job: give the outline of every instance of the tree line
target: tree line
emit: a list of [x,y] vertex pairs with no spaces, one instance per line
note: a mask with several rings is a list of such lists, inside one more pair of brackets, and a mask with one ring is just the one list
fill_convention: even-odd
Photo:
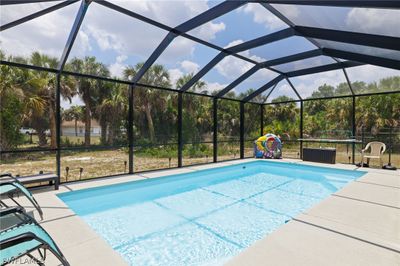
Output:
[[[20,131],[21,127],[29,127],[34,129],[38,137],[38,146],[56,148],[56,74],[43,71],[35,71],[5,65],[1,65],[0,82],[1,109],[0,120],[0,151],[15,149],[24,142],[24,136]],[[79,121],[85,124],[83,145],[91,146],[91,122],[97,120],[101,129],[100,144],[105,145],[127,144],[126,135],[128,125],[129,87],[125,84],[101,80],[62,75],[60,91],[62,101],[70,103],[68,108],[61,110],[62,121],[74,121],[75,127]],[[178,94],[174,92],[144,87],[134,87],[133,98],[134,140],[136,144],[176,143],[177,135]],[[314,135],[321,131],[347,130],[351,129],[351,98],[339,98],[341,99],[304,101],[304,133]],[[374,132],[385,126],[400,126],[400,94],[390,94],[386,95],[357,97],[357,131],[362,127]],[[185,143],[196,143],[206,141],[211,141],[213,121],[212,108],[212,98],[184,94],[183,109],[183,138]],[[265,105],[265,131],[283,135],[299,136],[299,105],[294,103]],[[220,100],[218,112],[218,128],[219,140],[238,140],[240,128],[239,121],[240,114],[239,103],[235,101]],[[162,65],[155,64],[145,73],[140,83],[162,87],[179,89],[192,78],[193,74],[184,75],[172,84],[168,70]],[[69,71],[104,77],[112,77],[109,68],[94,57],[85,57],[84,59],[74,58],[64,68]],[[29,58],[11,57],[0,51],[0,59],[49,68],[57,68],[59,61],[55,58],[35,51]],[[385,91],[389,89],[400,88],[400,76],[383,79],[375,83],[353,82],[352,87],[356,93]],[[246,136],[251,139],[259,134],[259,105],[249,105],[245,121]],[[311,97],[329,97],[342,94],[348,84],[340,84],[336,87],[326,84],[317,89]],[[142,68],[143,62],[133,66],[127,66],[123,72],[124,79],[129,80]],[[190,90],[202,93],[207,93],[207,83],[199,80]],[[253,92],[255,88],[250,88],[247,92],[237,95],[233,90],[225,96],[231,98],[241,98]],[[294,100],[286,96],[273,99],[273,103]],[[81,105],[71,105],[72,99],[80,98]],[[264,101],[263,96],[258,96],[257,101]]]

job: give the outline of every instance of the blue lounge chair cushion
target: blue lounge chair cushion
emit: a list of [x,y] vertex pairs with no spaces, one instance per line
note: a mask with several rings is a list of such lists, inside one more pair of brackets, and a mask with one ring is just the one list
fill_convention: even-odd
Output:
[[[40,239],[45,243],[49,245],[55,252],[59,253],[59,251],[54,243],[50,237],[42,228],[37,225],[32,223],[27,223],[29,224],[25,224],[15,227],[11,228],[0,233],[0,237],[1,241],[14,237],[18,236],[25,233],[33,233],[36,237]],[[1,264],[9,262],[13,259],[25,254],[30,251],[35,249],[39,247],[42,243],[37,240],[30,240],[1,250],[0,255],[0,260]]]
[[0,194],[6,193],[16,189],[18,189],[28,197],[32,199],[33,198],[31,193],[22,185],[16,182],[12,182],[12,184],[4,184],[0,185]]
[[16,187],[10,184],[3,184],[5,185],[1,185],[0,188],[0,195],[8,193],[16,189]]
[[17,190],[21,191],[29,200],[37,210],[39,213],[41,218],[43,219],[43,213],[40,207],[37,203],[30,191],[23,186],[22,184],[17,181],[14,182],[10,181],[11,182],[0,183],[0,195],[3,195],[12,191]]

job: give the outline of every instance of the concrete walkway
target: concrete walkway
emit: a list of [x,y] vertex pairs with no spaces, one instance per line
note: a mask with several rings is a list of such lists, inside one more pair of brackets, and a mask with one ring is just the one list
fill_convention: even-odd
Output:
[[[400,265],[400,171],[393,172],[373,169],[365,169],[368,173],[329,197],[311,209],[297,217],[241,253],[230,261],[228,265],[373,265]],[[191,172],[216,167],[240,163],[255,159],[247,159],[213,164],[139,174],[72,183],[60,186],[60,191],[49,190],[51,189],[35,191],[35,197],[43,209],[45,216],[41,224],[49,232],[61,249],[72,266],[109,265],[127,265],[120,255],[116,252],[98,235],[57,197],[58,193],[149,178],[155,178],[166,175]],[[286,162],[333,167],[328,165],[308,163],[297,160],[282,160]],[[45,265],[58,265],[57,261],[50,254]],[[355,169],[354,166],[336,164],[334,168]],[[37,213],[27,206],[27,211],[33,211],[33,215],[37,218]],[[19,202],[31,206],[20,197]]]

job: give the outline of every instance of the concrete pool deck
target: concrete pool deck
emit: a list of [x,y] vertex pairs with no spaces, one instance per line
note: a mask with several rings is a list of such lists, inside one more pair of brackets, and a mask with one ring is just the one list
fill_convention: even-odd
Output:
[[[228,265],[373,265],[400,265],[400,171],[388,171],[376,169],[358,168],[352,165],[328,165],[312,163],[295,160],[284,159],[283,162],[332,167],[342,169],[355,169],[368,171],[365,175],[341,189],[264,238],[258,241],[228,262]],[[35,197],[44,210],[44,220],[40,222],[54,239],[71,265],[128,265],[121,256],[115,251],[98,235],[57,197],[58,193],[149,178],[155,178],[166,175],[192,172],[222,166],[252,161],[256,159],[245,159],[198,166],[193,166],[177,169],[165,170],[139,174],[98,179],[60,185],[60,190],[43,189],[34,191]],[[54,257],[49,254],[45,265],[58,265]],[[25,204],[22,197],[18,200]],[[28,212],[33,208],[27,207]],[[34,210],[34,216],[38,217]]]

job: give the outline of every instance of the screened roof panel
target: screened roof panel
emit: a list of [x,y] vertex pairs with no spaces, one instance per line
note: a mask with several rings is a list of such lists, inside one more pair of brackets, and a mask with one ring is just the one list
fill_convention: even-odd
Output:
[[[1,32],[0,37],[1,49],[9,56],[21,56],[27,58],[29,58],[33,52],[38,52],[55,58],[59,61],[66,43],[76,15],[79,7],[79,3],[75,3],[66,7],[47,14],[29,21],[8,29]],[[81,41],[81,39],[77,37],[77,42]],[[37,64],[34,62],[29,62],[29,64]],[[47,66],[55,68],[58,66]],[[17,5],[19,7],[25,5]]]
[[[201,69],[217,55],[219,51],[182,37],[176,37],[173,41],[166,49],[156,61],[155,64],[159,64],[168,69],[172,88],[179,88],[195,74]],[[196,90],[201,88],[196,87]]]
[[110,0],[113,4],[118,5],[126,9],[139,14],[146,17],[158,22],[162,23],[170,27],[175,27],[196,16],[206,11],[210,8],[224,1],[217,1],[213,0],[209,1],[202,0],[198,1],[188,0],[181,0],[145,1],[119,0]]
[[269,88],[265,91],[258,95],[252,99],[251,98],[250,102],[255,103],[263,104],[266,103],[269,93],[270,95],[271,90],[273,90],[276,86],[277,84]]
[[[90,67],[73,70],[77,72],[110,77],[123,78],[123,70],[130,65],[137,72],[169,32],[106,7],[95,1],[91,2],[69,56],[69,63],[75,58],[81,59],[92,57],[95,62],[103,64],[105,71],[101,73],[91,73]],[[272,4],[276,9],[297,25],[381,35],[400,37],[400,27],[398,27],[399,9],[382,9]],[[29,57],[35,50],[54,58],[51,65],[40,65],[47,67],[55,67],[62,54],[80,5],[81,0],[68,6],[1,32],[1,50],[7,55]],[[287,25],[258,3],[252,2],[192,30],[188,33],[222,47],[226,48],[285,29]],[[220,52],[183,37],[176,37],[154,63],[161,67],[162,77],[151,78],[146,74],[139,82],[170,88],[176,88],[176,82],[181,76],[186,78],[180,86],[186,83],[195,74],[214,58]],[[171,27],[175,27],[221,3],[223,0],[180,0],[150,1],[108,0],[115,4]],[[351,94],[341,69],[332,71],[291,78],[295,86],[303,98],[332,97]],[[203,93],[216,94],[255,65],[233,56],[227,56],[213,68],[190,90]],[[259,63],[316,49],[315,45],[302,36],[294,36],[239,53]],[[400,61],[400,52],[392,50],[325,40],[315,39],[318,45],[327,48],[392,59]],[[52,2],[12,5],[3,5],[1,9],[0,23],[5,24],[61,2]],[[264,69],[258,71],[233,89],[226,97],[237,98],[247,94],[249,89],[257,89],[277,76],[276,72]],[[334,63],[335,59],[325,56],[316,56],[311,58],[273,66],[272,69],[284,73]],[[348,69],[349,75],[358,77],[369,69],[369,76],[382,77],[375,73],[384,73],[388,75],[399,76],[399,71],[363,65],[367,70],[361,71],[359,67]],[[272,91],[269,101],[279,98],[287,88],[287,82],[282,80],[274,90],[270,89],[257,96],[254,101],[260,102]],[[389,91],[398,90],[376,79],[374,85],[362,87],[361,92]],[[333,84],[332,89],[323,84]],[[26,64],[42,64],[31,61]],[[344,57],[336,60],[345,61]]]
[[260,69],[233,89],[237,98],[242,99],[246,96],[252,91],[254,91],[258,89],[267,83],[278,75],[277,73],[267,69]]
[[281,102],[295,100],[299,100],[298,96],[296,94],[293,89],[287,81],[285,78],[284,80],[280,81],[275,88],[271,93],[267,99],[266,103],[277,102]]
[[310,98],[322,98],[340,96],[347,95],[351,95],[351,91],[349,87],[343,72],[340,68],[340,70],[336,70],[324,72],[301,76],[290,78],[290,80],[300,95],[303,99]]
[[398,22],[400,15],[400,10],[388,9],[355,8],[341,7],[312,6],[306,5],[288,5],[274,4],[273,6],[295,24],[297,25],[322,28],[355,32],[400,37],[400,29],[398,26]]
[[276,65],[271,68],[273,68],[279,71],[284,72],[290,72],[300,70],[302,69],[314,67],[335,63],[336,61],[330,57],[324,56],[318,56],[314,57],[301,60],[299,60],[284,64]]
[[288,38],[277,41],[266,45],[251,49],[246,51],[255,61],[259,62],[263,62],[274,59],[307,51],[311,50],[316,49],[316,46],[303,37],[294,36]]
[[[139,63],[145,62],[155,49],[168,33],[168,32],[108,8],[93,2],[88,9],[79,32],[78,37],[71,50],[69,61],[76,57],[82,59],[87,56],[92,56],[96,57],[96,61],[104,64],[108,66],[112,76],[122,78],[124,68],[128,66],[135,66]],[[84,74],[88,71],[83,70]]]
[[31,3],[27,4],[9,5],[2,5],[0,11],[0,21],[1,25],[3,25],[9,23],[27,16],[39,11],[54,5],[58,3],[56,2],[50,2],[48,3]]
[[198,27],[188,32],[190,34],[199,38],[204,39],[212,43],[221,47],[228,47],[260,37],[288,27],[280,20],[267,10],[257,3],[249,3],[216,19],[211,22]]
[[[208,94],[212,94],[223,89],[233,81],[243,74],[255,65],[253,64],[233,56],[228,56],[223,59],[205,75],[201,79],[201,81],[205,82],[205,88],[207,89],[202,89],[203,93],[205,90]],[[195,91],[193,87],[189,91]],[[232,94],[233,92],[229,93]]]
[[345,51],[362,54],[380,57],[398,60],[400,61],[400,52],[398,51],[387,49],[373,47],[353,44],[331,41],[327,40],[315,39],[316,41],[322,45],[322,47]]
[[360,94],[381,92],[396,91],[400,91],[400,71],[371,65],[363,65],[361,66],[353,67],[346,69],[346,71],[352,84],[353,89],[355,94]]
[[397,37],[400,36],[400,29],[398,26],[398,22],[400,15],[400,10],[388,9],[360,8],[336,7],[319,6],[297,5],[279,5],[272,5],[296,25],[297,25],[321,28],[357,32],[393,36]]

